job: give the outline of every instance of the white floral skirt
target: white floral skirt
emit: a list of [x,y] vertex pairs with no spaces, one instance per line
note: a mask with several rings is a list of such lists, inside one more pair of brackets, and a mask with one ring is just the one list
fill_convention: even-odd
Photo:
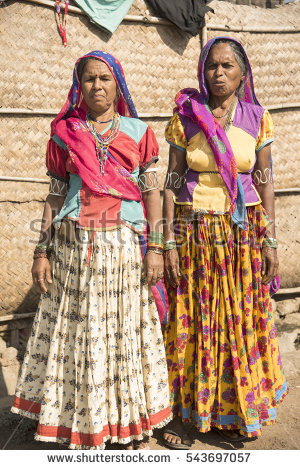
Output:
[[38,420],[36,440],[64,442],[72,449],[84,448],[103,449],[107,440],[123,444],[152,435],[152,428],[164,426],[171,418],[166,361],[163,341],[157,309],[151,291],[142,278],[142,260],[138,237],[130,228],[124,226],[118,230],[95,232],[91,243],[91,232],[80,230],[76,242],[69,244],[55,243],[52,258],[52,269],[53,281],[46,294],[42,295],[33,325],[16,391],[13,412]]

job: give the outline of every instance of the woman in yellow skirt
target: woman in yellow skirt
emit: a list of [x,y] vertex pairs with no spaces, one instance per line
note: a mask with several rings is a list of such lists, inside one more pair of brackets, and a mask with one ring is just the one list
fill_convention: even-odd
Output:
[[262,425],[274,424],[278,407],[288,390],[281,363],[270,295],[278,283],[277,243],[275,233],[274,194],[272,174],[271,145],[273,138],[273,126],[269,113],[260,106],[255,96],[251,68],[244,49],[236,40],[229,38],[214,38],[202,49],[198,73],[200,90],[186,89],[178,93],[175,99],[177,107],[166,129],[166,138],[170,145],[169,166],[165,185],[164,216],[167,221],[165,229],[165,275],[169,284],[170,320],[165,332],[165,340],[172,410],[175,418],[165,430],[164,439],[167,446],[174,448],[187,448],[192,444],[184,433],[183,423],[193,422],[200,433],[215,429],[225,440],[236,441],[260,435]]

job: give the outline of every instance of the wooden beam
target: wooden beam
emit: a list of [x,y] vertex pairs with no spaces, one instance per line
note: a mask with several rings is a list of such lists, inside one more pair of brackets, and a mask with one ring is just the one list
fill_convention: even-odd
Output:
[[[51,109],[29,108],[0,108],[0,115],[8,115],[14,117],[21,115],[36,116],[56,116],[60,110]],[[272,105],[265,106],[270,112],[279,111],[283,111],[300,108],[300,102],[291,102],[289,103],[280,103]],[[166,118],[172,118],[172,113],[168,112],[164,112],[144,113],[139,113],[139,118],[145,119]]]
[[[145,16],[139,15],[125,15],[123,21],[135,22],[139,23],[158,24],[162,25],[175,26],[173,23],[163,18],[158,17],[149,15]],[[49,7],[54,10],[56,5],[54,1],[46,0],[25,0],[27,2],[43,6]],[[69,5],[68,12],[75,13],[84,16],[88,16],[83,10],[75,6]],[[60,4],[62,11],[66,5],[64,3]]]
[[22,177],[0,176],[0,181],[8,181],[27,182],[31,182],[36,183],[49,184],[50,182],[50,180],[36,178]]
[[18,320],[23,319],[32,318],[35,316],[35,312],[29,312],[29,313],[11,314],[10,315],[0,316],[0,322],[6,322],[14,320]]

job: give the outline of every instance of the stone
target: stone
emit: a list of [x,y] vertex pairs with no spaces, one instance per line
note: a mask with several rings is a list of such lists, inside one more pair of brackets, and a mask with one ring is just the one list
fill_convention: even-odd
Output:
[[278,327],[278,325],[281,325],[282,320],[281,320],[277,311],[275,311],[274,314],[274,319],[276,327]]
[[293,298],[295,299],[290,299],[278,301],[276,303],[276,307],[280,317],[285,317],[285,316],[295,312],[299,312],[300,306],[300,298]]
[[271,301],[272,305],[272,310],[274,314],[277,310],[277,304],[276,302],[272,297]]
[[279,348],[281,354],[284,353],[289,353],[294,352],[296,351],[295,346],[296,346],[295,342],[296,342],[298,338],[298,334],[300,333],[300,329],[295,329],[291,332],[285,332],[278,336]]
[[4,352],[3,350],[1,361],[0,359],[0,364],[1,362],[2,366],[8,366],[10,363],[15,362],[17,361],[17,357],[18,351],[16,348],[12,347],[7,347]]
[[21,365],[17,362],[13,363],[15,364],[8,366],[10,367],[4,367],[0,365],[0,398],[9,395],[14,395],[17,383],[20,366]]
[[298,376],[300,368],[300,351],[295,351],[292,353],[281,353],[281,358],[283,366],[283,371],[288,382],[291,377],[293,377]]
[[6,349],[6,343],[0,336],[0,354],[4,354],[3,353]]

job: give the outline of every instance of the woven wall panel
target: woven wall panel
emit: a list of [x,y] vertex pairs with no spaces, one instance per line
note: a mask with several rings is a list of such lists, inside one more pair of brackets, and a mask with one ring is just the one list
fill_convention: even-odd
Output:
[[274,180],[276,188],[283,188],[300,187],[300,166],[299,162],[300,152],[300,141],[299,137],[300,121],[300,110],[295,109],[285,112],[272,112],[271,114],[274,124],[275,133],[274,138],[275,139],[272,145],[272,154],[274,162]]
[[0,116],[0,124],[2,130],[0,136],[0,150],[1,174],[6,176],[31,177],[46,179],[46,174],[45,159],[47,143],[49,139],[51,118],[36,116],[32,117],[12,116]]
[[[123,65],[130,90],[139,113],[172,113],[174,95],[181,87],[197,87],[196,71],[200,47],[199,37],[191,37],[172,26],[146,25],[124,22],[111,37],[92,24],[88,18],[81,15],[68,13],[68,48],[62,47],[55,20],[54,10],[24,2],[7,2],[0,10],[0,106],[6,108],[34,108],[59,109],[64,102],[71,83],[73,65],[78,57],[92,49],[103,49],[116,55]],[[48,186],[43,184],[7,182],[0,181],[0,202],[0,234],[1,239],[0,250],[1,266],[0,287],[1,313],[33,311],[39,295],[32,289],[30,269],[33,247],[29,240],[37,239],[37,234],[30,229],[30,222],[41,217]],[[298,34],[268,34],[230,33],[224,34],[239,38],[245,46],[253,67],[257,96],[264,106],[280,103],[299,101],[300,81],[297,54]],[[52,117],[36,116],[6,116],[0,114],[0,155],[1,175],[42,178],[46,179],[45,152]],[[300,112],[295,109],[272,114],[275,126],[275,140],[273,147],[276,188],[298,186],[300,174],[297,158],[300,153],[298,135]],[[297,262],[299,258],[299,221],[296,217],[300,200],[299,196],[277,198],[276,205],[282,287],[299,286],[299,268]],[[237,6],[214,1],[210,4],[215,10],[215,15],[208,14],[207,23],[235,25],[293,26],[298,24],[300,4],[283,7],[270,11],[244,6]],[[168,160],[168,146],[164,139],[164,129],[168,119],[152,119],[145,121],[153,128],[160,146],[159,179],[162,188]],[[143,0],[135,0],[128,13],[135,15],[156,14],[148,8]],[[225,32],[208,31],[209,38]]]
[[246,5],[234,5],[227,3],[220,4],[219,0],[212,0],[209,5],[214,11],[214,13],[210,12],[206,15],[206,22],[209,24],[219,24],[226,25],[230,31],[230,26],[240,26],[246,28],[250,26],[259,28],[260,27],[277,27],[280,29],[285,26],[294,27],[295,29],[300,26],[298,21],[299,15],[299,1],[295,4],[285,5],[272,10],[268,9],[264,10]]
[[[30,274],[34,246],[38,238],[38,232],[44,204],[34,201],[29,203],[0,203],[1,219],[1,240],[0,251],[1,265],[0,288],[0,315],[16,312],[26,312],[35,310],[39,295],[33,287]],[[300,202],[300,196],[281,196],[276,199],[276,221],[277,235],[279,242],[279,253],[281,284],[282,288],[298,286],[300,277],[300,267],[299,263],[300,251],[300,225],[297,213]],[[35,185],[39,188],[44,185]]]
[[[18,203],[31,202],[44,202],[47,196],[49,188],[49,184],[30,182],[10,181],[6,181],[0,180],[0,202],[14,202]],[[0,208],[1,211],[1,205]]]
[[278,253],[280,266],[279,271],[281,279],[281,288],[299,287],[300,283],[300,265],[299,261],[300,257],[300,220],[299,215],[300,195],[295,195],[293,196],[281,196],[276,198],[275,211],[276,209],[276,233],[279,243]]
[[[0,135],[0,151],[1,175],[22,177],[27,176],[46,179],[45,155],[47,143],[49,136],[51,117],[41,117],[37,116],[27,117],[4,117],[0,115],[0,123],[2,131]],[[300,111],[296,110],[277,113],[272,113],[275,129],[275,140],[272,146],[272,153],[274,161],[275,188],[285,188],[299,186],[300,176],[300,165],[296,156],[300,154],[300,140],[295,137],[300,127]],[[168,145],[164,138],[164,130],[169,118],[145,119],[155,132],[160,148],[160,171],[159,175],[161,188],[168,163]],[[168,111],[172,112],[170,107]]]
[[110,36],[92,24],[87,17],[72,14],[68,14],[68,48],[63,48],[56,28],[55,17],[51,9],[31,4],[15,3],[1,9],[0,14],[5,19],[1,27],[0,100],[2,106],[16,108],[60,108],[64,102],[71,84],[74,63],[80,56],[94,49],[103,49],[117,56],[123,65],[128,85],[138,112],[156,113],[171,109],[173,99],[179,88],[197,85],[196,70],[200,47],[199,37],[192,38],[188,35],[171,26],[146,26],[139,24],[121,24],[115,33]]
[[37,304],[39,295],[33,287],[31,277],[31,266],[34,247],[38,240],[38,234],[43,208],[43,204],[39,202],[21,203],[8,203],[0,203],[1,242],[0,247],[1,270],[0,283],[0,315],[3,315],[14,312],[24,312],[33,311]]

